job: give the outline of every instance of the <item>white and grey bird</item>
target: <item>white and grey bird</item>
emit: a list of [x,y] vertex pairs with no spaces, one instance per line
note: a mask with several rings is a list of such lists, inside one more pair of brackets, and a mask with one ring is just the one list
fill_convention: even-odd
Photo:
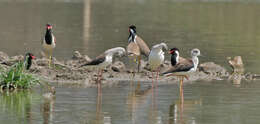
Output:
[[114,54],[117,54],[121,56],[126,52],[124,48],[122,47],[115,47],[117,48],[112,48],[105,51],[105,52],[98,56],[96,58],[89,62],[83,65],[81,65],[81,67],[86,66],[91,66],[95,68],[98,68],[99,70],[99,78],[101,78],[102,74],[104,68],[111,64],[112,64],[112,62]]
[[46,32],[42,42],[42,46],[46,57],[47,58],[49,59],[49,67],[52,59],[53,50],[56,46],[56,40],[52,30],[52,25],[50,24],[46,24]]
[[176,48],[174,48],[170,50],[170,52],[172,55],[171,59],[172,67],[171,67],[162,73],[162,75],[173,76],[181,77],[180,78],[180,85],[181,87],[183,82],[184,76],[187,80],[188,79],[188,75],[196,71],[198,66],[199,62],[198,56],[200,56],[200,50],[196,48],[192,50],[191,51],[191,59],[186,59],[182,58],[180,61],[179,50]]
[[[164,57],[163,47],[166,50],[168,50],[168,48],[166,44],[164,43],[159,43],[161,44],[157,44],[153,46],[151,50],[148,58],[148,62],[150,67],[152,71],[156,70],[157,72],[157,76],[155,77],[158,77],[160,69],[160,65],[164,63],[165,55]],[[152,73],[152,79],[153,77],[153,71]],[[157,78],[156,79],[157,81]]]

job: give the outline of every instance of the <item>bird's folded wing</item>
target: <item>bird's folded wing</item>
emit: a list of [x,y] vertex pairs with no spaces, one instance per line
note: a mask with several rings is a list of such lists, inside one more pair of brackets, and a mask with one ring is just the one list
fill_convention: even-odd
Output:
[[137,36],[136,39],[136,41],[139,47],[140,47],[141,53],[147,57],[149,56],[150,50],[148,46],[145,42],[141,37]]
[[127,54],[129,55],[133,54],[139,56],[140,54],[140,49],[138,45],[134,42],[130,42],[127,47]]
[[162,73],[163,74],[167,74],[177,72],[183,72],[188,71],[195,66],[193,64],[189,62],[190,63],[186,62],[188,63],[180,63],[176,65],[171,67],[167,70]]

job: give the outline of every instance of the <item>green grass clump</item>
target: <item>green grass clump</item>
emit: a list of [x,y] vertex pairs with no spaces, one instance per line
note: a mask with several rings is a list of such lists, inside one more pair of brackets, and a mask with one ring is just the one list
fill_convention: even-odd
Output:
[[19,62],[13,66],[7,71],[1,71],[0,74],[0,85],[2,89],[8,89],[12,88],[25,89],[31,88],[33,86],[38,83],[40,83],[39,79],[32,75],[25,72],[25,64],[23,62]]

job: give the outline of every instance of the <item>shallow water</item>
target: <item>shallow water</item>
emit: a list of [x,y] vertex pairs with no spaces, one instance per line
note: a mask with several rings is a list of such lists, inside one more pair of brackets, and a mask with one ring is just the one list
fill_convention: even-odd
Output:
[[244,82],[240,85],[233,85],[224,81],[204,82],[198,81],[191,84],[184,85],[184,89],[182,93],[178,91],[178,85],[158,85],[157,89],[153,89],[147,84],[141,82],[129,83],[122,83],[119,85],[112,87],[102,87],[102,94],[98,94],[96,88],[80,88],[58,87],[57,90],[56,98],[49,100],[45,99],[40,95],[44,92],[37,89],[30,92],[28,91],[5,94],[1,94],[0,99],[0,120],[4,123],[27,123],[38,124],[36,123],[62,124],[66,123],[71,124],[83,124],[104,123],[109,124],[152,123],[158,124],[163,123],[175,124],[175,123],[198,124],[215,124],[232,123],[236,124],[253,123],[259,123],[260,109],[260,98],[259,94],[260,82]]
[[[41,40],[44,34],[44,27],[47,22],[54,24],[54,31],[57,41],[57,46],[54,53],[55,57],[60,60],[69,59],[75,49],[92,57],[97,55],[109,48],[127,45],[127,27],[131,24],[136,24],[139,35],[151,46],[163,40],[171,47],[176,46],[180,48],[182,56],[188,57],[190,49],[198,47],[204,56],[200,58],[200,62],[213,61],[228,68],[226,57],[231,56],[242,55],[247,72],[260,73],[259,63],[260,59],[259,41],[260,37],[260,6],[259,1],[249,1],[215,0],[211,1],[189,0],[184,1],[176,0],[134,0],[123,1],[119,0],[111,0],[107,1],[99,0],[26,0],[16,1],[0,0],[0,14],[1,18],[0,25],[0,50],[12,55],[23,54],[28,50],[39,56]],[[123,124],[132,123],[164,123],[221,124],[225,123],[248,124],[260,122],[259,90],[260,86],[259,82],[250,82],[242,81],[241,85],[234,85],[230,82],[224,81],[201,82],[199,81],[184,85],[183,95],[179,91],[177,84],[167,85],[160,85],[157,90],[150,88],[150,84],[141,83],[140,88],[137,82],[133,84],[126,82],[113,87],[104,87],[101,95],[97,95],[97,88],[82,88],[58,87],[55,100],[47,100],[42,97],[42,88],[37,88],[30,92],[0,93],[0,121],[6,123],[30,123],[34,124],[41,123],[67,123],[71,124],[76,123],[114,123]]]

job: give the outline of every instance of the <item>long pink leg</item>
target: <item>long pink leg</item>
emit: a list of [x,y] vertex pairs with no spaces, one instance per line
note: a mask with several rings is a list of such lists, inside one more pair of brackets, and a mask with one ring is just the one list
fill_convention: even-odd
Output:
[[158,92],[157,87],[158,87],[158,83],[159,71],[160,71],[159,66],[157,70],[156,81],[156,87],[155,85],[156,89],[155,87],[156,97],[158,95],[157,90]]
[[154,76],[152,71],[152,90],[154,86]]
[[157,86],[159,74],[159,73],[160,70],[158,66],[156,78],[157,83],[156,81],[156,86]]

